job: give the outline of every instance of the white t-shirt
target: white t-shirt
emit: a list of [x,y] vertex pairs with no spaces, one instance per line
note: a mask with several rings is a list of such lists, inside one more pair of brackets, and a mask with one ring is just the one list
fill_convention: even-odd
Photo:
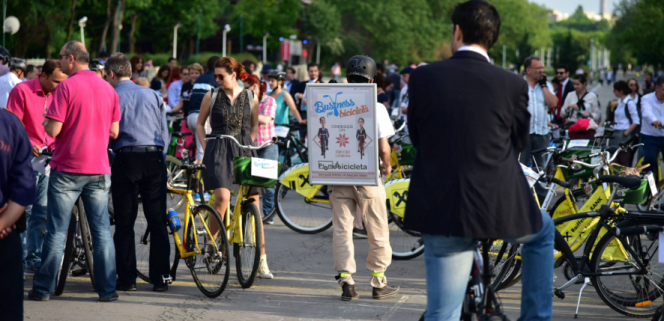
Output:
[[388,138],[395,135],[395,131],[387,111],[383,104],[376,102],[376,119],[378,135],[378,138]]
[[652,123],[659,120],[661,122],[664,118],[664,103],[660,103],[657,98],[654,92],[643,96],[641,101],[642,115],[643,120],[641,124],[641,134],[651,136],[660,137],[664,137],[664,129],[656,128],[652,126]]
[[0,109],[7,107],[8,97],[13,88],[22,81],[12,72],[10,72],[0,77]]

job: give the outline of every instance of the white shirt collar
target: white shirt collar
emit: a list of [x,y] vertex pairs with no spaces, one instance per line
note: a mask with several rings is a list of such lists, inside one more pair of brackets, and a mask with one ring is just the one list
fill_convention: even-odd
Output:
[[630,95],[626,95],[624,99],[623,98],[622,102],[625,103],[630,100],[633,100]]
[[563,91],[566,85],[569,81],[569,77],[565,79],[561,85],[563,89]]
[[490,59],[487,53],[483,50],[479,48],[472,46],[463,46],[459,48],[458,51],[470,51],[475,52],[480,54],[486,58],[489,63],[490,61]]

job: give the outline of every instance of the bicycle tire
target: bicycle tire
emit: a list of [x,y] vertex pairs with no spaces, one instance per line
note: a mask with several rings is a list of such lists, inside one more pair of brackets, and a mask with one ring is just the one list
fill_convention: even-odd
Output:
[[[242,205],[241,215],[243,231],[243,240],[242,244],[234,243],[234,254],[236,258],[236,269],[238,280],[242,288],[248,288],[252,286],[255,281],[259,267],[261,252],[261,245],[263,241],[263,237],[262,220],[260,219],[258,210],[256,206],[253,202],[248,202]],[[251,224],[252,220],[254,224],[253,230]]]
[[[229,255],[229,243],[223,228],[223,223],[220,216],[211,206],[205,204],[199,205],[194,209],[192,218],[199,218],[207,223],[215,219],[221,229],[217,234],[217,238],[213,240],[220,252],[216,252],[207,246],[213,237],[203,227],[203,222],[199,222],[201,230],[195,231],[198,235],[199,247],[202,252],[198,255],[185,259],[186,264],[189,268],[195,283],[201,292],[205,295],[211,298],[219,297],[227,285],[230,274]],[[213,282],[206,277],[210,275],[218,276],[221,271],[224,276],[220,279],[216,277]],[[198,268],[205,272],[201,274],[197,272]],[[202,239],[204,246],[199,246]],[[212,284],[207,288],[206,284]],[[191,226],[192,230],[195,227]],[[200,262],[200,269],[198,266]]]
[[63,254],[61,265],[56,278],[56,284],[54,292],[54,296],[60,296],[64,291],[66,280],[69,274],[72,265],[74,250],[74,233],[76,226],[76,218],[74,212],[78,212],[77,206],[74,206],[65,242],[65,248]]
[[[277,209],[277,213],[284,224],[292,230],[304,234],[316,234],[324,231],[328,229],[332,226],[332,211],[329,204],[317,206],[324,203],[317,203],[311,202],[307,203],[306,199],[301,195],[280,183],[275,190],[275,206]],[[322,188],[318,195],[322,195],[322,197],[328,197]],[[290,195],[289,200],[284,201],[285,195]],[[293,207],[292,205],[300,203],[300,206]],[[299,218],[295,215],[304,215]]]
[[[493,241],[490,252],[495,252],[496,256],[489,254],[491,267],[494,271],[497,271],[492,278],[491,283],[495,292],[511,287],[520,281],[521,261],[516,259],[514,255],[518,252],[519,245],[505,242],[500,240]],[[501,260],[502,264],[497,265],[495,257],[502,251],[502,255],[505,260]],[[481,246],[480,251],[484,250]]]
[[[407,229],[404,226],[401,218],[392,212],[388,210],[388,226],[390,239],[390,243],[392,250],[392,258],[395,260],[409,260],[418,257],[424,253],[424,243],[421,234]],[[393,223],[394,227],[390,228]]]
[[643,211],[660,210],[664,209],[662,202],[664,199],[664,180],[657,182],[657,194],[653,197],[651,193],[647,193],[647,201],[640,205],[636,205],[639,211]]
[[[170,156],[166,156],[167,180],[167,187],[173,189],[186,189],[186,185],[187,181],[186,173],[179,168],[182,164],[181,160],[173,156],[168,155]],[[172,208],[177,211],[181,209],[185,202],[185,194],[170,193],[167,189],[167,207]]]
[[[143,211],[139,210],[134,225],[136,262],[136,268],[137,276],[144,281],[150,284],[153,284],[149,276],[149,262],[151,241],[147,221],[147,220]],[[172,235],[169,230],[169,238],[170,246],[172,250],[169,256],[169,262],[177,262],[175,259],[175,254],[179,251],[175,245]],[[173,270],[176,264],[171,265],[171,270]]]
[[[654,268],[660,266],[657,264],[651,264],[651,259],[649,262],[648,272],[651,276],[655,274],[655,278],[650,278],[639,275],[635,272],[636,279],[632,279],[629,275],[617,275],[597,276],[591,277],[592,284],[595,288],[598,295],[610,308],[617,312],[630,317],[639,318],[645,318],[652,317],[661,303],[656,304],[652,301],[659,299],[664,294],[664,290],[657,290],[664,288],[664,277],[662,277],[662,268],[658,274],[652,273]],[[613,270],[620,268],[620,260],[609,261],[608,263],[604,261],[605,250],[616,237],[610,233],[606,233],[599,241],[594,249],[590,265],[591,271],[595,273],[601,272],[601,268],[609,268]],[[608,284],[605,280],[614,283],[620,278],[629,277],[628,287],[635,287],[642,285],[647,292],[635,293],[635,296],[626,296],[624,292],[609,288]],[[632,246],[628,244],[622,246],[631,246],[637,254],[642,255],[642,249],[647,248],[640,242],[643,241],[640,234],[630,240],[635,241]],[[620,228],[632,226],[643,225],[647,221],[632,220],[620,224]],[[655,238],[650,248],[657,247],[657,239]],[[625,269],[630,269],[634,267],[634,264],[626,264]],[[611,257],[612,253],[606,252],[607,257]],[[651,258],[657,256],[656,249]],[[661,221],[654,224],[662,224]],[[653,221],[648,221],[647,223],[653,223]],[[652,291],[648,290],[651,288],[655,289]],[[639,284],[644,281],[644,284]]]
[[[85,212],[85,210],[79,210],[79,218],[80,238],[83,244],[85,255],[85,262],[90,278],[93,288],[95,288],[94,268],[94,262],[92,248],[92,238],[90,234],[89,226]],[[79,197],[78,201],[80,208],[83,208],[82,201]]]

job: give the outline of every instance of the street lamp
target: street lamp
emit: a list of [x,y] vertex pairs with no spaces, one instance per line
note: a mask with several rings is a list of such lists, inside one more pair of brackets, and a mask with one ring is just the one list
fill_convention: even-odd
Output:
[[177,32],[178,28],[182,26],[181,22],[179,22],[174,26],[174,30],[173,47],[173,53],[172,57],[176,59],[177,59]]
[[595,69],[594,56],[594,38],[591,38],[590,41],[590,69],[593,70]]
[[227,31],[228,33],[231,29],[230,25],[228,24],[227,23],[224,27],[223,34],[223,45],[222,54],[225,58],[227,55],[226,51],[227,43]]
[[266,46],[266,41],[269,36],[269,32],[267,32],[264,34],[263,41],[263,64],[266,64],[267,61],[266,56],[267,51]]
[[86,27],[87,18],[88,20],[87,16],[85,16],[80,19],[79,18],[78,24],[80,28],[81,36],[81,41],[85,46],[84,29],[85,25]]
[[292,59],[294,46],[294,42],[297,38],[297,36],[295,35],[291,35],[290,37],[291,41],[290,42],[289,59],[289,66],[292,66]]

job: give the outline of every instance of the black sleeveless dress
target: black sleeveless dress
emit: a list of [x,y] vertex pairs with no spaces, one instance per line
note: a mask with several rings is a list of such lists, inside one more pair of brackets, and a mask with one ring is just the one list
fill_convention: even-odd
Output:
[[[253,145],[251,137],[251,113],[254,94],[250,91],[245,89],[236,99],[233,106],[230,105],[230,99],[221,89],[212,105],[210,118],[211,134],[233,135],[242,145]],[[206,167],[203,177],[206,190],[213,190],[218,188],[237,189],[238,185],[233,184],[233,159],[240,156],[249,157],[256,157],[256,151],[246,151],[238,146],[232,141],[228,139],[215,139],[207,141],[203,162]]]

